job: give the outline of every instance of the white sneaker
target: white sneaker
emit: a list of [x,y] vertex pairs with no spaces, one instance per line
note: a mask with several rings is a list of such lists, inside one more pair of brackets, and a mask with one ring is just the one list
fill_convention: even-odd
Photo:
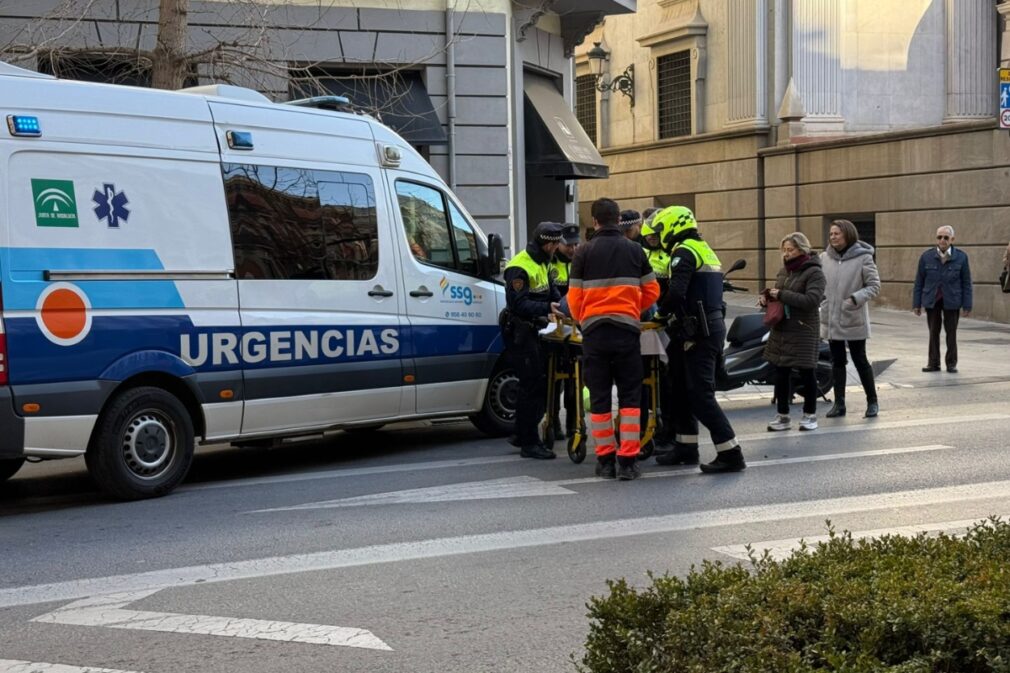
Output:
[[775,419],[769,423],[767,427],[768,431],[785,431],[791,429],[791,421],[790,416],[787,415],[777,414]]
[[800,431],[809,431],[816,430],[818,427],[817,418],[815,414],[804,414],[799,426]]

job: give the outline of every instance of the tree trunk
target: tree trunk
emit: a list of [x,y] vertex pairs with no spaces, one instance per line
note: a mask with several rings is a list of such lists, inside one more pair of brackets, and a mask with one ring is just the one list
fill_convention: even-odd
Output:
[[153,52],[152,75],[152,88],[175,90],[183,87],[186,75],[187,63],[185,55],[189,0],[160,0],[160,7],[157,43]]

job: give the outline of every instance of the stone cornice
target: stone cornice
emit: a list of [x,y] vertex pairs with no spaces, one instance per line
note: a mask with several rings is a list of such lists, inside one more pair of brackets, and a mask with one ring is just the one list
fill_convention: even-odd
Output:
[[843,147],[884,143],[900,140],[914,139],[991,130],[998,130],[998,124],[995,118],[985,120],[945,124],[922,128],[834,138],[822,140],[816,139],[801,143],[763,148],[757,152],[762,156],[768,156],[815,151]]
[[649,150],[703,143],[719,140],[757,136],[767,136],[770,130],[768,126],[753,126],[745,129],[734,129],[668,139],[605,148],[599,149],[601,156],[605,156],[637,152]]

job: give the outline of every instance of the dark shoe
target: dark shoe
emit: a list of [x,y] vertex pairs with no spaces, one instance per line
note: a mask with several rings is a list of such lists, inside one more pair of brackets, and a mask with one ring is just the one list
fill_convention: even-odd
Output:
[[737,472],[744,470],[746,466],[741,450],[737,447],[726,451],[718,452],[716,459],[709,463],[700,465],[702,472],[707,473],[714,473]]
[[560,440],[567,438],[564,432],[563,432],[559,418],[555,418],[552,427],[554,438]]
[[950,373],[957,373],[958,371],[957,367],[955,366],[948,366],[947,368],[947,372]]
[[642,475],[636,458],[627,458],[622,456],[618,458],[618,465],[616,475],[619,480],[627,481],[637,479]]
[[864,415],[865,418],[873,418],[878,416],[879,410],[879,406],[877,402],[869,402],[866,411]]
[[675,442],[671,451],[655,454],[657,464],[664,465],[693,465],[698,464],[699,460],[698,446],[678,443]]
[[836,401],[832,407],[825,415],[828,418],[832,418],[844,416],[846,415],[846,407],[844,403],[840,403]]
[[521,444],[517,434],[513,434],[508,437],[508,443],[514,447],[521,448]]
[[940,371],[940,368],[941,367],[937,366],[930,365],[922,368],[922,372],[936,372]]
[[615,479],[617,475],[616,472],[616,462],[614,453],[607,455],[598,457],[598,461],[595,470],[596,476],[605,479]]
[[550,449],[541,444],[537,444],[535,445],[522,447],[520,454],[522,458],[531,458],[541,460],[547,460],[556,458],[556,454]]

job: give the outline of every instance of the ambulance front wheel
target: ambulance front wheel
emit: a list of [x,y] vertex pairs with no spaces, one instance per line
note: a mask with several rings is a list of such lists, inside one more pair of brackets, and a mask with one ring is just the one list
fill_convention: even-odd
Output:
[[499,365],[494,371],[489,379],[482,407],[479,412],[470,416],[471,421],[477,429],[490,436],[499,437],[506,436],[514,432],[514,425],[519,392],[519,384],[518,377],[514,369],[505,365]]
[[185,406],[172,394],[156,387],[137,387],[121,393],[110,402],[99,418],[85,457],[90,474],[102,490],[117,498],[129,500],[163,496],[175,489],[185,477],[191,464],[194,450],[194,434],[193,423]]
[[0,482],[3,482],[11,477],[21,468],[25,461],[25,458],[16,458],[12,459],[0,459]]

